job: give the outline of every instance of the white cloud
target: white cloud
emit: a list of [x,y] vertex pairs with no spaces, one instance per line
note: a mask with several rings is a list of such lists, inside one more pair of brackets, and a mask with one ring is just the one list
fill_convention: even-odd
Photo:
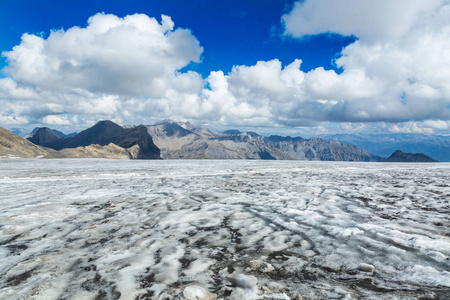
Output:
[[380,121],[397,122],[435,118],[440,119],[450,119],[450,1],[446,0],[423,1],[419,0],[382,0],[378,1],[360,0],[307,0],[295,4],[291,12],[282,17],[285,27],[285,34],[295,37],[325,33],[333,33],[356,36],[359,40],[343,49],[341,57],[336,60],[336,65],[344,70],[341,74],[318,68],[306,74],[305,83],[312,97],[340,100],[329,112],[327,119],[333,121]]
[[345,132],[348,133],[352,133],[364,131],[366,130],[368,126],[364,123],[359,123],[343,122],[344,123],[340,123],[339,127]]
[[305,87],[310,93],[312,97],[319,99],[348,100],[352,100],[364,98],[377,97],[383,94],[384,87],[383,82],[376,78],[374,79],[367,77],[363,69],[351,69],[339,75],[333,70],[325,70],[321,66],[307,73]]
[[395,124],[390,126],[389,130],[394,133],[415,133],[428,134],[432,134],[434,133],[433,129],[426,127],[421,126],[422,124],[415,122],[406,122],[402,124]]
[[354,0],[307,0],[295,3],[292,11],[282,17],[282,20],[285,26],[285,34],[295,37],[302,37],[306,35],[315,35],[323,33],[334,33],[347,36],[353,35],[366,41],[373,42],[377,42],[381,40],[392,40],[400,37],[409,32],[419,19],[429,18],[433,13],[444,1],[444,0]]
[[17,99],[32,99],[36,97],[36,93],[32,90],[27,88],[22,87],[18,87],[16,82],[10,78],[0,78],[0,99],[2,98]]
[[450,121],[438,120],[426,120],[422,122],[423,126],[429,128],[442,130],[446,130],[450,128]]
[[1,54],[6,57],[8,65],[2,71],[8,77],[0,78],[0,100],[2,120],[13,120],[7,116],[17,116],[16,120],[32,119],[36,122],[53,122],[58,114],[84,115],[83,120],[88,121],[106,118],[131,122],[142,121],[146,112],[138,111],[147,102],[165,99],[170,105],[177,108],[179,99],[170,99],[170,95],[199,95],[203,86],[203,80],[199,74],[191,71],[182,73],[178,71],[193,62],[199,62],[203,48],[188,29],[174,29],[174,23],[170,17],[162,15],[160,22],[141,13],[120,18],[113,15],[98,14],[88,19],[88,24],[85,28],[73,27],[66,30],[52,31],[47,38],[30,34],[23,34],[21,43],[8,52]]
[[[320,67],[307,72],[301,71],[301,60],[296,60],[283,68],[280,60],[262,61],[253,66],[235,66],[227,76],[222,76],[221,89],[212,89],[206,93],[208,102],[214,103],[224,122],[236,122],[247,125],[263,121],[264,124],[294,126],[317,126],[324,122],[407,122],[413,120],[439,119],[446,120],[450,119],[450,35],[450,1],[402,1],[319,0],[315,1],[307,0],[296,4],[291,12],[283,17],[287,33],[299,37],[303,35],[331,32],[358,36],[358,40],[345,48],[336,63],[344,71],[340,74]],[[238,114],[239,118],[233,118],[233,114]],[[420,128],[426,128],[423,123]]]
[[[161,25],[154,19],[142,14],[137,14],[120,18],[113,15],[97,14],[88,20],[87,28],[73,27],[67,30],[52,31],[47,39],[34,35],[24,34],[20,45],[14,47],[12,51],[3,53],[9,65],[3,71],[22,85],[57,91],[66,91],[74,89],[82,89],[90,92],[134,96],[158,96],[164,94],[167,88],[176,85],[186,85],[186,76],[181,76],[175,72],[191,63],[199,61],[202,48],[189,30],[181,29],[173,30],[174,24],[170,18],[163,15]],[[191,76],[188,78],[195,81],[194,85],[199,85],[198,78]]]
[[51,115],[47,115],[42,119],[42,123],[49,125],[69,125],[72,123],[68,120],[67,116]]
[[236,65],[228,75],[220,71],[212,72],[205,80],[195,71],[179,71],[193,62],[199,62],[202,48],[189,30],[176,28],[170,17],[163,15],[160,22],[145,15],[133,15],[122,18],[112,15],[98,14],[90,18],[86,28],[73,27],[65,31],[54,31],[46,38],[28,34],[23,35],[21,44],[4,54],[9,64],[4,70],[9,77],[0,79],[0,122],[9,124],[22,120],[52,124],[91,124],[100,119],[110,119],[121,123],[138,124],[166,118],[185,119],[213,124],[239,126],[316,126],[319,130],[326,122],[343,122],[341,130],[358,131],[373,127],[360,124],[387,122],[405,122],[391,126],[389,130],[400,132],[428,132],[435,130],[448,130],[450,115],[450,1],[405,1],[307,0],[296,4],[291,12],[283,17],[287,33],[295,37],[328,32],[356,36],[360,39],[347,46],[335,63],[343,71],[339,73],[319,67],[308,72],[301,71],[302,59],[297,59],[285,66],[280,60],[259,61],[254,66]]
[[0,115],[0,123],[2,124],[11,125],[15,125],[26,124],[30,121],[28,119],[24,117],[20,117],[4,115]]

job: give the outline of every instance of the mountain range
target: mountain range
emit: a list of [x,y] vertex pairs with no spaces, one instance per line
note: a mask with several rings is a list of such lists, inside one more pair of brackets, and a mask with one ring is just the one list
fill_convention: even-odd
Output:
[[[311,160],[334,161],[434,161],[427,156],[414,155],[397,151],[388,160],[372,154],[357,146],[342,142],[336,139],[350,138],[345,136],[335,136],[330,139],[318,138],[286,137],[274,135],[266,137],[253,132],[242,132],[236,129],[220,133],[186,122],[178,122],[166,120],[153,125],[121,126],[110,121],[100,121],[92,127],[77,134],[66,135],[61,132],[46,127],[36,128],[27,137],[28,141],[2,129],[0,140],[0,156],[34,157],[38,156],[50,158],[77,157],[89,157],[135,159],[244,159]],[[20,151],[13,150],[12,144],[30,148],[19,155]]]
[[[85,130],[71,137],[58,137],[52,129],[44,127],[38,129],[28,140],[34,144],[49,148],[56,150],[72,149],[80,147],[88,147],[93,145],[102,146],[108,146],[113,152],[124,148],[130,158],[141,159],[160,159],[160,150],[154,143],[145,126],[138,126],[130,128],[125,128],[111,121],[100,121],[92,127]],[[79,149],[79,153],[84,152]],[[101,147],[96,148],[101,150]],[[117,146],[120,148],[113,148]],[[124,152],[122,150],[118,152]]]
[[346,134],[322,135],[321,137],[325,139],[334,140],[355,145],[363,149],[368,152],[381,157],[387,157],[397,150],[400,150],[407,153],[422,153],[436,160],[444,162],[450,162],[450,135],[431,135],[411,133],[394,133],[392,134]]
[[379,158],[355,146],[335,141],[318,138],[304,139],[299,137],[261,136],[254,132],[242,132],[238,130],[231,130],[220,133],[186,122],[178,122],[166,120],[162,122],[146,126],[155,143],[161,150],[161,157],[168,159],[188,158],[229,159],[286,159],[340,161],[379,161]]

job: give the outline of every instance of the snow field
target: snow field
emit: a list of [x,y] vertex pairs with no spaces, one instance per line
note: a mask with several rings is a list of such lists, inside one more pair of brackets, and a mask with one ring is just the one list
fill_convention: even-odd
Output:
[[138,161],[85,160],[26,160],[0,161],[0,299],[95,299],[99,297],[114,299],[185,299],[203,294],[206,299],[297,299],[342,299],[352,297],[364,297],[368,299],[418,299],[423,296],[441,297],[450,293],[450,164],[403,164],[278,161]]

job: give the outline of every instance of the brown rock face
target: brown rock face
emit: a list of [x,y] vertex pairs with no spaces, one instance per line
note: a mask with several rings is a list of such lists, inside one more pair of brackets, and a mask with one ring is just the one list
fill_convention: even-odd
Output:
[[30,158],[43,157],[48,155],[48,151],[47,151],[42,147],[36,145],[23,138],[16,135],[5,129],[0,126],[0,157],[7,158],[17,157],[26,158]]

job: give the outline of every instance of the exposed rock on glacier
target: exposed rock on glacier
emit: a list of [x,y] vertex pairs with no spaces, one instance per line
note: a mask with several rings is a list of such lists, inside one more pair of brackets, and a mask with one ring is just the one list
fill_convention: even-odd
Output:
[[182,299],[191,300],[212,300],[217,298],[217,295],[209,292],[209,291],[204,288],[200,286],[194,285],[185,288],[182,294]]
[[359,270],[367,272],[373,272],[375,269],[376,268],[372,265],[366,263],[362,263],[356,268]]

